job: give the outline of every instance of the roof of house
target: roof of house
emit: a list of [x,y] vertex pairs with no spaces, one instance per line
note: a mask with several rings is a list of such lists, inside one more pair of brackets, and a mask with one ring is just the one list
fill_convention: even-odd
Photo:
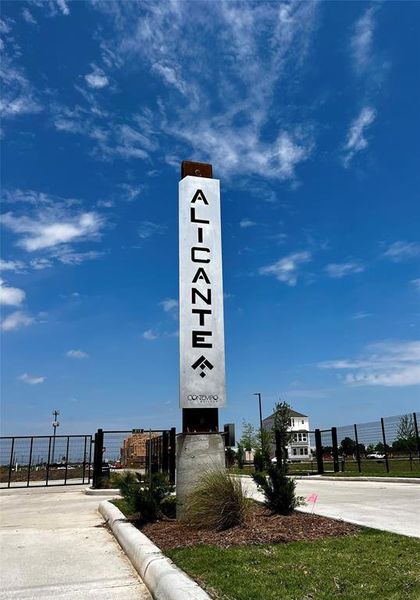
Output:
[[[308,416],[291,409],[290,412],[290,416],[293,417],[305,417],[307,418]],[[263,421],[265,421],[274,417],[274,413],[269,416],[263,419]]]

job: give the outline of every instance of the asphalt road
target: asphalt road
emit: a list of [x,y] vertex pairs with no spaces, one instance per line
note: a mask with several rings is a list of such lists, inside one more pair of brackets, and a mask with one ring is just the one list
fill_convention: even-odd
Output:
[[100,496],[86,496],[83,492],[85,485],[72,487],[1,490],[0,495],[0,539],[1,557],[0,598],[10,600],[48,599],[75,600],[88,598],[106,600],[152,600],[150,594],[114,538],[103,525],[103,520],[97,511]]
[[[334,481],[308,478],[297,480],[297,494],[306,498],[315,493],[319,497],[314,505],[310,503],[300,509],[304,512],[313,512],[320,515],[344,520],[356,524],[414,537],[420,537],[420,484],[410,483],[355,481],[346,481],[338,478]],[[243,485],[250,496],[260,500],[264,497],[258,492],[254,483],[251,478],[242,478]]]

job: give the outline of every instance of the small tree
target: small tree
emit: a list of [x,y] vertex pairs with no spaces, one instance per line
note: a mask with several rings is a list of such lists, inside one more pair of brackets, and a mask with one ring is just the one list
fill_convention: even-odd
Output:
[[283,469],[276,466],[269,467],[267,478],[263,473],[255,473],[252,475],[258,487],[265,496],[265,505],[275,513],[285,515],[291,514],[297,506],[304,504],[304,498],[297,496],[295,491],[296,483],[294,479],[287,477]]
[[356,444],[354,440],[353,441],[350,437],[346,437],[341,441],[340,448],[341,454],[345,455],[346,456],[353,455],[356,449]]
[[274,408],[274,424],[273,429],[276,445],[276,454],[278,467],[281,467],[285,472],[287,468],[287,447],[293,438],[293,434],[291,431],[291,406],[286,402],[277,402]]
[[244,459],[245,457],[244,452],[244,448],[242,444],[240,443],[238,443],[237,447],[236,458],[238,466],[241,469],[243,469],[244,463]]
[[255,457],[254,458],[254,463],[256,470],[262,471],[268,469],[271,464],[270,450],[273,437],[273,431],[262,428],[264,429],[259,430],[256,436],[257,445],[258,449]]
[[408,414],[401,417],[399,423],[397,431],[397,437],[393,444],[393,448],[399,451],[403,451],[410,452],[415,451],[416,447],[416,438],[415,427],[412,415]]
[[255,429],[252,424],[243,420],[242,429],[242,434],[240,442],[243,446],[246,451],[250,451],[257,445]]

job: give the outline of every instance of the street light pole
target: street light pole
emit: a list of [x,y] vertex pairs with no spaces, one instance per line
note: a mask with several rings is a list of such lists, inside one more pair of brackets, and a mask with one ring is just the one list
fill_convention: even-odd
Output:
[[261,393],[254,393],[254,395],[258,396],[259,402],[259,409],[260,421],[260,425],[261,437],[262,435],[263,426],[262,413],[262,408],[261,397]]
[[53,428],[53,439],[52,454],[52,458],[51,463],[54,464],[55,445],[56,437],[56,429],[60,424],[57,419],[60,413],[58,410],[54,410],[52,414],[54,416],[54,420],[52,424]]

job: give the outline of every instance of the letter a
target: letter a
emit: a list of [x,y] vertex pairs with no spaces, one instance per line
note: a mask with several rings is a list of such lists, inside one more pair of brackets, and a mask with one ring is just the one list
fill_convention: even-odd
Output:
[[192,281],[192,283],[197,283],[198,280],[202,280],[206,282],[209,286],[210,285],[210,281],[204,269],[205,268],[200,267],[197,271]]
[[195,203],[196,201],[200,201],[205,202],[203,203],[207,205],[209,204],[202,190],[200,189],[198,189],[194,195],[193,199],[192,199],[191,203]]

